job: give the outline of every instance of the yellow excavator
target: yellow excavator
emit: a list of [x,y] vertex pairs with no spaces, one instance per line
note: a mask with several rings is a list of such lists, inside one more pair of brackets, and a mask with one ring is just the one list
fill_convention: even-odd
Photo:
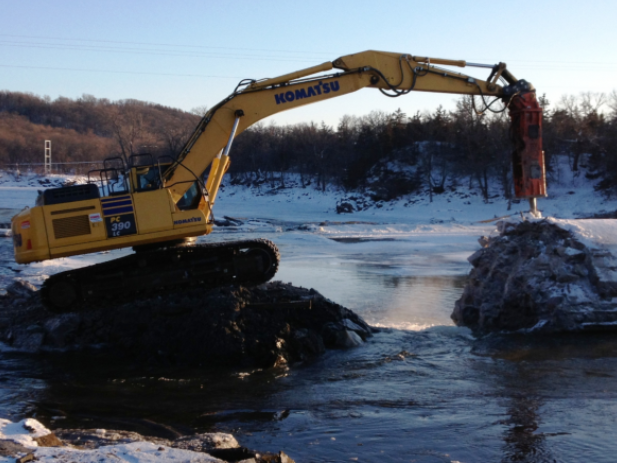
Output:
[[[41,289],[43,300],[50,309],[58,311],[77,310],[107,297],[183,285],[202,285],[208,287],[230,284],[260,284],[272,278],[277,271],[279,260],[278,250],[271,241],[261,239],[187,246],[186,239],[211,233],[213,226],[212,211],[221,182],[230,162],[230,150],[235,137],[254,123],[276,113],[344,95],[366,87],[377,89],[389,97],[396,97],[417,91],[480,96],[485,110],[499,99],[512,118],[513,172],[516,197],[529,198],[533,213],[536,198],[546,195],[544,160],[542,149],[542,113],[531,84],[515,78],[503,63],[489,65],[387,52],[366,51],[274,78],[241,81],[232,93],[206,113],[177,157],[156,159],[145,154],[105,159],[102,169],[89,173],[89,183],[45,190],[38,198],[34,207],[27,207],[11,219],[16,263],[26,263],[133,246],[134,254],[88,267],[55,274],[46,280]],[[483,80],[449,70],[441,66],[488,68],[490,76]],[[202,178],[210,168],[205,183]]]

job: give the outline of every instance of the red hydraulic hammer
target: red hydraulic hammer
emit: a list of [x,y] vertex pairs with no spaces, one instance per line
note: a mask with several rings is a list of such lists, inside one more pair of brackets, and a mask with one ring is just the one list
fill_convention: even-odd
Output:
[[509,114],[512,120],[511,129],[511,136],[515,147],[512,156],[514,189],[517,198],[528,198],[532,215],[537,215],[536,197],[546,197],[546,176],[544,158],[544,153],[542,149],[542,110],[537,100],[534,92],[525,92],[514,96],[509,106]]

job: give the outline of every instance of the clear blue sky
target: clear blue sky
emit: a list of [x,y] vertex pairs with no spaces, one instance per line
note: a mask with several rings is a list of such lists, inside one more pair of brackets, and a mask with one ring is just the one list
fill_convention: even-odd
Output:
[[[72,98],[87,94],[114,100],[132,98],[184,109],[213,105],[229,94],[240,79],[272,77],[360,51],[372,49],[488,63],[506,62],[513,75],[530,81],[555,104],[563,94],[578,94],[584,91],[609,92],[617,87],[617,1],[613,0],[520,0],[515,2],[475,1],[404,1],[332,0],[290,1],[130,0],[114,1],[64,0],[0,0],[0,89]],[[452,109],[456,96],[414,93],[393,100],[376,91],[364,90],[351,95],[277,115],[275,121],[280,124],[314,121],[335,125],[343,114],[364,115],[373,110],[393,111],[400,107],[406,114],[435,109],[439,104]],[[485,79],[487,71],[470,68],[461,71]]]

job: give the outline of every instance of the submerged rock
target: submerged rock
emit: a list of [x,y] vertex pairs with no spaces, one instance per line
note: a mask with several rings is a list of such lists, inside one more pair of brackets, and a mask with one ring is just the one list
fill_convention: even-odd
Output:
[[102,303],[86,311],[64,314],[54,314],[43,307],[36,292],[26,285],[15,283],[16,290],[9,288],[8,295],[0,298],[0,341],[20,350],[31,352],[66,349],[81,350],[94,347],[104,352],[151,363],[182,365],[209,365],[216,364],[267,367],[301,361],[322,354],[329,348],[347,348],[359,345],[372,335],[371,327],[355,313],[325,298],[315,290],[296,287],[277,281],[253,288],[226,287],[213,290],[191,289],[156,295],[147,295],[124,304]]
[[456,303],[451,317],[457,325],[469,327],[478,335],[499,331],[536,331],[546,333],[617,329],[617,304],[611,300],[617,294],[614,283],[601,278],[606,272],[599,275],[598,268],[606,265],[606,259],[614,259],[604,251],[590,249],[574,237],[571,233],[548,221],[527,221],[516,224],[505,222],[499,223],[500,236],[479,239],[483,247],[467,259],[473,267],[462,296]]

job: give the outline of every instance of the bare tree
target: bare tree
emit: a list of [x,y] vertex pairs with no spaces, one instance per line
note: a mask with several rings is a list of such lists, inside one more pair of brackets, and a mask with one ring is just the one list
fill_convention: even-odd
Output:
[[206,105],[202,105],[191,108],[190,113],[191,113],[200,117],[202,117],[206,114],[208,110],[208,106]]
[[117,106],[112,110],[109,118],[109,122],[121,153],[127,163],[130,156],[137,153],[137,148],[139,145],[139,139],[143,130],[143,116],[135,102],[131,100],[127,100],[121,106]]
[[608,96],[607,101],[608,99],[607,104],[611,110],[611,114],[610,114],[612,118],[617,119],[617,91],[613,90]]
[[606,94],[598,92],[582,92],[580,95],[580,106],[583,116],[587,116],[594,113],[600,113],[602,107],[607,101]]

